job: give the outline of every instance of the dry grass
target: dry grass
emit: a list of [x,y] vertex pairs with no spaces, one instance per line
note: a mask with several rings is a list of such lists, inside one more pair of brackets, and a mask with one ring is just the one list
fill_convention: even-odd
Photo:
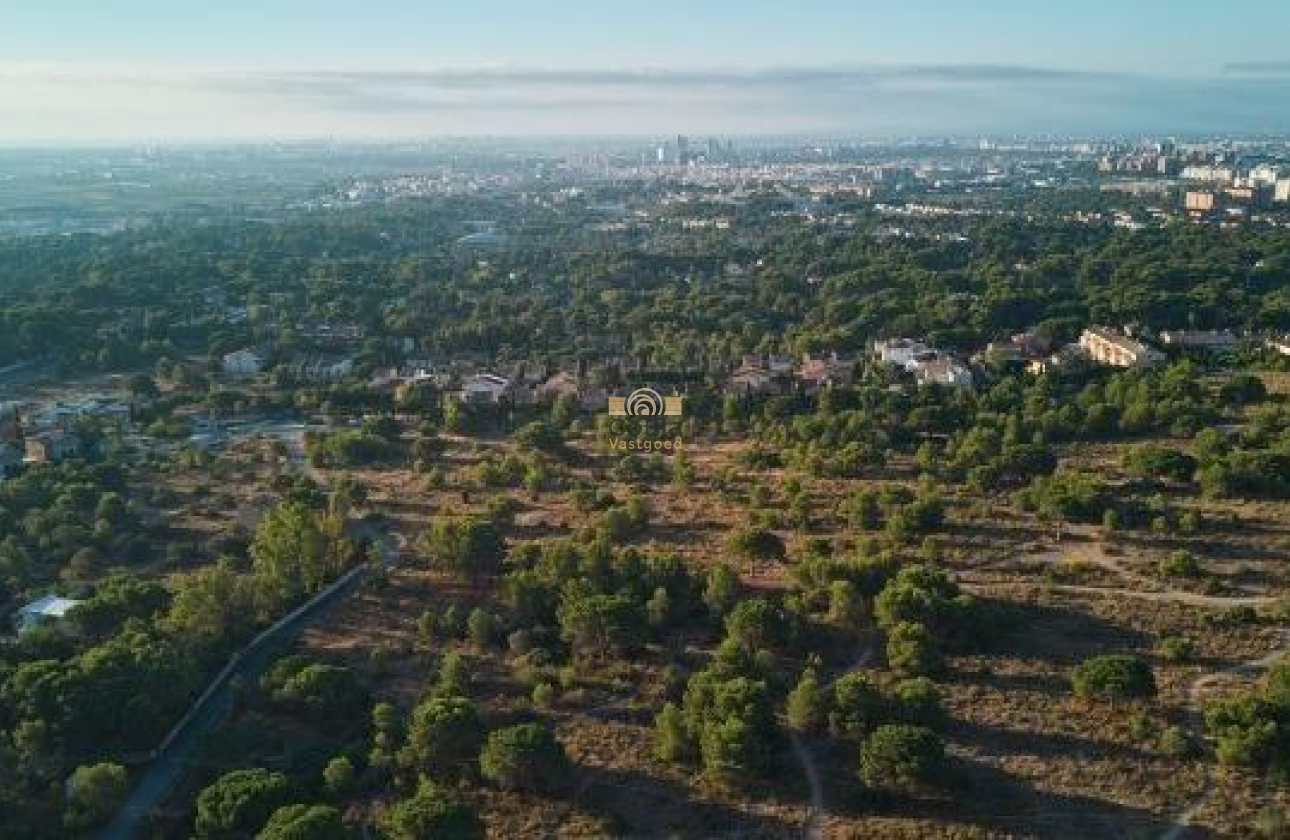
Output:
[[[1187,757],[1165,755],[1158,744],[1164,727],[1187,724],[1185,701],[1191,680],[1266,652],[1274,641],[1269,626],[1219,626],[1206,617],[1217,610],[1168,601],[1147,601],[1114,591],[1119,588],[1163,591],[1177,583],[1155,579],[1158,560],[1181,543],[1198,554],[1227,590],[1283,591],[1287,572],[1278,558],[1290,538],[1288,506],[1203,503],[1207,517],[1219,522],[1237,514],[1243,527],[1184,539],[1139,536],[1099,547],[1114,566],[1099,565],[1067,544],[1054,546],[1045,531],[998,499],[951,499],[953,514],[944,559],[980,597],[998,600],[1021,616],[1021,625],[982,654],[954,657],[942,686],[952,721],[945,731],[960,783],[953,799],[883,803],[857,801],[848,782],[854,759],[842,747],[825,752],[829,814],[822,827],[828,837],[1154,837],[1166,830],[1177,811],[1208,788],[1210,760],[1199,743]],[[661,702],[651,691],[662,657],[635,662],[626,693],[589,680],[546,711],[578,767],[576,792],[564,798],[540,800],[483,789],[468,794],[488,821],[490,836],[800,836],[809,814],[800,770],[786,754],[778,786],[734,793],[709,790],[690,771],[653,760],[650,721]],[[371,675],[381,694],[409,707],[424,688],[441,649],[418,641],[414,619],[426,607],[477,603],[483,595],[411,567],[394,575],[388,587],[349,601],[326,631],[312,631],[303,643],[311,650],[347,660]],[[701,479],[693,488],[652,487],[649,545],[680,554],[698,565],[723,560],[723,540],[730,528],[748,521],[742,486],[723,492],[711,481],[741,447],[724,444],[691,449]],[[366,470],[355,474],[370,490],[371,504],[411,541],[436,514],[484,510],[492,491],[428,490],[423,477],[406,470]],[[1110,651],[1136,652],[1153,660],[1160,690],[1158,703],[1102,705],[1073,698],[1068,672],[1082,657]],[[1249,773],[1222,770],[1211,781],[1217,794],[1198,819],[1215,836],[1241,836],[1265,802],[1265,784]],[[544,493],[536,501],[515,489],[505,493],[542,525],[516,527],[511,539],[550,539],[576,533],[590,520],[558,493]],[[528,706],[526,690],[513,682],[505,651],[474,652],[485,713],[502,719]],[[810,536],[831,536],[841,546],[861,538],[832,522],[826,512],[858,483],[803,478],[822,516]],[[603,479],[604,459],[591,458],[571,472],[574,480],[626,497],[632,488]],[[1184,663],[1163,662],[1153,653],[1159,639],[1183,635],[1195,644],[1195,657]],[[1117,469],[1122,453],[1107,447],[1063,453],[1087,466]],[[785,566],[742,569],[749,579],[764,586],[786,586]],[[781,500],[782,471],[740,474],[740,483],[765,482]],[[469,446],[454,445],[444,457],[454,470],[465,471],[475,458]],[[898,465],[881,480],[911,482],[914,473]],[[809,535],[785,531],[794,549]],[[1287,791],[1278,787],[1270,795],[1284,803]],[[1066,591],[1061,584],[1077,584],[1091,591]]]

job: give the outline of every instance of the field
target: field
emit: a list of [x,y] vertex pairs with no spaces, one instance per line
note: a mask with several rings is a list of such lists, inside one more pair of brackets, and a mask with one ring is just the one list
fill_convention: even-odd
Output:
[[[845,743],[812,734],[779,745],[774,783],[732,790],[708,783],[696,770],[654,759],[652,719],[670,692],[668,666],[701,664],[715,640],[700,634],[679,644],[649,645],[635,658],[562,674],[540,717],[552,724],[577,767],[574,789],[557,800],[470,786],[460,793],[486,820],[490,836],[712,835],[866,837],[1155,837],[1168,833],[1184,813],[1200,836],[1240,836],[1269,805],[1290,806],[1285,788],[1269,787],[1256,773],[1215,765],[1198,727],[1200,701],[1250,685],[1259,667],[1244,667],[1287,644],[1273,617],[1286,581],[1280,555],[1290,541],[1284,503],[1235,504],[1188,498],[1210,520],[1228,524],[1217,532],[1194,536],[1054,525],[1017,510],[1004,493],[982,496],[960,488],[947,495],[949,515],[932,549],[966,590],[1012,616],[1009,624],[983,651],[953,656],[938,681],[948,718],[944,730],[956,783],[951,793],[895,799],[862,794],[853,781],[855,758]],[[472,665],[472,695],[491,724],[524,718],[531,710],[531,682],[507,646],[427,637],[417,624],[422,613],[491,604],[494,592],[427,567],[420,537],[435,516],[496,511],[499,497],[508,498],[508,541],[551,541],[577,535],[591,520],[562,493],[480,488],[471,470],[513,448],[510,442],[449,437],[439,460],[439,488],[410,468],[367,468],[348,473],[368,490],[367,507],[401,537],[401,563],[302,640],[304,654],[352,667],[400,710],[415,705],[447,649],[461,650]],[[649,488],[650,526],[635,542],[644,550],[676,553],[697,568],[729,559],[724,535],[748,520],[747,497],[754,483],[777,489],[790,476],[783,468],[749,469],[736,463],[741,444],[700,442],[688,448],[699,477],[688,487],[657,483]],[[788,560],[740,564],[739,573],[750,590],[780,593],[791,588],[790,567],[813,539],[844,553],[872,536],[844,526],[831,511],[855,487],[914,486],[919,478],[913,464],[896,462],[860,480],[843,481],[798,476],[818,512],[808,528],[783,528]],[[1151,662],[1160,689],[1157,701],[1096,702],[1073,697],[1068,674],[1082,658],[1109,651],[1137,653]],[[627,497],[634,487],[610,477],[610,456],[586,433],[578,442],[564,481]],[[877,682],[889,681],[872,638],[863,634],[813,650],[830,679],[854,668],[870,670]],[[1062,461],[1099,469],[1114,479],[1121,454],[1114,447],[1070,446],[1061,452]],[[1182,548],[1202,558],[1203,575],[1182,580],[1160,574],[1159,561]],[[1180,637],[1190,641],[1186,657],[1165,655],[1160,641]],[[379,812],[380,798],[352,803],[351,815]]]

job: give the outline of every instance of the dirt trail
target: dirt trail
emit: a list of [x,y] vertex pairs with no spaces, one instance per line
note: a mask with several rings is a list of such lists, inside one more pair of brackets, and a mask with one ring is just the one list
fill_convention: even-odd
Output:
[[[820,840],[823,820],[828,817],[819,767],[810,747],[799,733],[790,729],[789,734],[791,746],[795,756],[802,767],[807,780],[810,792],[810,811],[804,835],[809,840]],[[875,646],[873,640],[867,640],[854,661],[848,668],[821,686],[822,691],[831,689],[838,680],[845,676],[868,666],[875,654]]]
[[[1119,560],[1107,554],[1104,545],[1086,535],[1082,540],[1056,546],[1037,553],[1026,554],[1024,559],[1055,565],[1076,561],[1108,572],[1134,586],[1103,586],[1068,584],[1052,584],[1053,591],[1077,594],[1107,594],[1158,602],[1165,601],[1203,608],[1220,608],[1268,606],[1277,602],[1278,597],[1263,595],[1209,595],[1178,588],[1129,568]],[[965,578],[961,582],[967,589],[1007,587],[1008,583],[980,584]]]
[[[1202,608],[1258,607],[1276,603],[1279,599],[1273,596],[1253,595],[1222,596],[1201,594],[1177,588],[1134,571],[1106,553],[1101,543],[1087,539],[1066,547],[1056,547],[1027,558],[1049,563],[1064,562],[1072,558],[1108,571],[1123,580],[1145,588],[1084,586],[1059,584],[1054,586],[1055,591],[1083,594],[1110,594],[1152,601],[1169,601]],[[1189,684],[1186,694],[1186,707],[1189,725],[1194,738],[1202,739],[1204,735],[1203,703],[1206,690],[1227,678],[1257,674],[1290,653],[1290,628],[1281,628],[1276,646],[1264,655],[1238,663],[1220,671],[1199,675]],[[1212,763],[1206,762],[1206,788],[1176,816],[1160,840],[1182,840],[1194,826],[1195,819],[1213,796],[1212,777]]]
[[[1190,683],[1187,693],[1187,710],[1192,733],[1198,737],[1203,734],[1203,695],[1207,688],[1228,677],[1253,675],[1266,669],[1290,652],[1290,629],[1281,629],[1276,647],[1265,655],[1239,663],[1222,671],[1200,675]],[[1205,787],[1202,793],[1175,817],[1171,827],[1160,840],[1181,840],[1192,827],[1197,816],[1213,796],[1214,790],[1211,784],[1212,769],[1207,769]],[[1207,768],[1212,768],[1212,764],[1207,763]]]

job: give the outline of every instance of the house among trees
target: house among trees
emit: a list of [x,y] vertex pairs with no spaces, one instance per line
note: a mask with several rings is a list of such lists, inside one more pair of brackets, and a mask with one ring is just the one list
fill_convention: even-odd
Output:
[[1026,371],[1033,375],[1040,375],[1058,373],[1074,369],[1081,365],[1088,365],[1088,358],[1082,348],[1075,344],[1070,344],[1062,347],[1052,354],[1030,361],[1027,365]]
[[222,360],[222,368],[226,375],[244,377],[255,376],[262,372],[267,361],[263,354],[250,348],[246,348],[223,355]]
[[32,463],[54,462],[59,461],[75,453],[80,443],[74,434],[63,429],[53,428],[28,436],[25,441],[25,460]]
[[842,358],[835,352],[826,356],[815,357],[810,354],[804,354],[802,363],[796,372],[797,379],[810,391],[823,387],[831,387],[850,383],[853,378],[855,361]]
[[579,377],[571,373],[562,371],[551,376],[548,380],[537,387],[537,394],[540,401],[552,401],[565,396],[577,398],[580,393]]
[[348,357],[310,356],[297,361],[291,368],[291,374],[296,377],[299,381],[313,383],[331,383],[340,382],[353,373],[354,367],[354,360]]
[[1231,330],[1223,329],[1221,330],[1186,330],[1164,331],[1160,333],[1161,342],[1168,347],[1210,351],[1220,351],[1229,350],[1235,346],[1237,342],[1236,336]]
[[24,606],[15,614],[14,621],[15,626],[19,633],[26,633],[44,624],[61,621],[71,609],[82,602],[78,600],[70,599],[54,595],[47,595]]
[[909,372],[913,372],[921,361],[929,361],[938,355],[935,350],[922,342],[906,338],[893,338],[874,342],[874,352],[879,361],[885,364],[901,368]]
[[459,398],[466,403],[476,404],[487,403],[496,404],[510,397],[514,393],[515,387],[512,381],[504,377],[487,373],[473,375],[465,380],[459,393]]
[[740,366],[731,374],[728,384],[728,392],[742,395],[760,394],[764,395],[781,393],[785,390],[783,378],[772,371],[766,358],[759,354],[750,354],[743,356]]
[[970,387],[973,383],[973,376],[971,372],[966,366],[955,360],[947,357],[940,357],[920,363],[915,370],[915,376],[919,385],[937,385],[949,387]]
[[972,373],[966,366],[949,355],[919,341],[905,338],[896,338],[875,342],[874,352],[880,362],[899,368],[914,375],[918,385],[939,385],[953,387],[970,387],[973,383]]
[[1034,332],[1022,332],[1011,335],[1007,340],[990,342],[980,356],[984,361],[995,364],[1018,363],[1028,363],[1041,358],[1051,350],[1051,343]]

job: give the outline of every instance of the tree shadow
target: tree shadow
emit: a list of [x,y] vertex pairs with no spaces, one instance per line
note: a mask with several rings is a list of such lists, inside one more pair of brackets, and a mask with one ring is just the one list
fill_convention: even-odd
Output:
[[997,603],[1006,614],[1005,624],[1014,631],[998,634],[987,646],[991,654],[1030,660],[1044,660],[1062,668],[1070,668],[1086,657],[1110,651],[1144,649],[1153,640],[1150,634],[1129,628],[1081,610],[1058,604],[1047,604],[1008,601]]
[[1007,836],[1041,837],[1047,840],[1087,840],[1094,838],[1157,838],[1171,827],[1170,819],[1144,808],[1108,801],[1096,797],[1039,790],[1024,780],[989,765],[965,760],[955,760],[949,772],[945,789],[920,796],[902,796],[862,790],[858,786],[836,800],[835,813],[849,817],[884,816],[944,823],[966,823]]
[[[585,777],[580,787],[579,798],[586,807],[609,820],[613,827],[614,836],[638,838],[671,837],[716,837],[771,838],[800,837],[802,824],[766,812],[764,808],[741,809],[733,804],[702,799],[700,794],[674,781],[657,778],[635,770],[584,767]],[[750,802],[765,803],[765,794],[742,791]]]
[[956,741],[989,749],[993,752],[1011,755],[1028,755],[1045,758],[1062,756],[1107,757],[1125,760],[1139,760],[1150,757],[1147,753],[1121,743],[1061,732],[1021,730],[969,721],[956,720],[946,729],[946,734]]

